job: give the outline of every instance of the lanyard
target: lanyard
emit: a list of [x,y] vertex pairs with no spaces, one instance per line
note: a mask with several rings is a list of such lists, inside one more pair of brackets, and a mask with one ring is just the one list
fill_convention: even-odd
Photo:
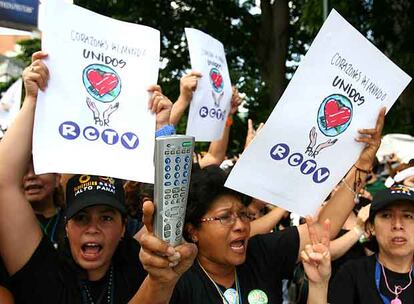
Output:
[[[376,260],[375,275],[375,281],[377,290],[384,304],[390,304],[390,301],[385,295],[381,293],[380,288],[381,269],[381,267],[378,261],[379,260]],[[414,269],[411,270],[412,274],[413,276],[414,274]]]

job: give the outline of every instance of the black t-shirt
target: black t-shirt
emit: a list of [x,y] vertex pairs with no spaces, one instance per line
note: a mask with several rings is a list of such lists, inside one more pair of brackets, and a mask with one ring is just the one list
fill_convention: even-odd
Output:
[[[86,278],[86,273],[75,264],[69,253],[68,249],[59,250],[55,250],[47,237],[44,237],[28,262],[15,274],[11,278],[11,289],[15,297],[16,303],[26,303],[47,304],[51,303],[68,304],[75,304],[82,303],[81,296],[81,289],[82,283]],[[112,260],[113,270],[113,283],[114,289],[113,304],[125,304],[132,298],[139,288],[147,274],[139,260],[139,243],[134,239],[130,238],[126,238],[120,242]],[[91,293],[96,294],[95,290],[98,286],[91,286]]]
[[[369,257],[365,257],[347,262],[340,268],[331,284],[328,297],[331,304],[355,304],[359,303],[364,304],[385,304],[382,300],[376,286],[375,278],[376,256],[374,255]],[[406,274],[395,273],[385,268],[385,272],[389,286],[392,288],[396,285],[404,287],[409,283],[409,276]],[[408,288],[401,293],[399,297],[403,303],[414,303],[414,284],[411,284]],[[385,284],[384,277],[380,270],[380,290],[383,295],[390,300],[396,298],[387,288]]]
[[[271,233],[263,235],[258,235],[250,239],[248,245],[247,250],[246,261],[241,265],[237,266],[237,272],[242,299],[242,303],[248,303],[248,296],[252,297],[255,293],[258,297],[265,293],[268,299],[268,302],[273,304],[282,303],[282,279],[291,277],[296,263],[299,247],[299,235],[296,227],[292,227],[280,232]],[[170,302],[180,304],[191,303],[204,304],[223,303],[221,296],[214,285],[202,270],[196,261],[193,266],[181,277],[177,284]]]
[[44,234],[46,234],[56,249],[63,246],[65,241],[65,234],[66,236],[65,228],[64,211],[59,207],[56,214],[51,217],[46,218],[41,214],[36,214],[36,217],[41,228]]

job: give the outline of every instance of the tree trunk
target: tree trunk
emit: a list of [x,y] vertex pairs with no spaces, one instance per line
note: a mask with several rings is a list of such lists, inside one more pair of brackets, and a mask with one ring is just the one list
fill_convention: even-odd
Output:
[[287,0],[261,0],[261,23],[259,33],[258,55],[261,66],[261,72],[267,88],[266,100],[263,101],[270,110],[274,107],[284,91],[286,85],[285,70],[285,64],[287,56],[288,46],[288,38],[289,12]]

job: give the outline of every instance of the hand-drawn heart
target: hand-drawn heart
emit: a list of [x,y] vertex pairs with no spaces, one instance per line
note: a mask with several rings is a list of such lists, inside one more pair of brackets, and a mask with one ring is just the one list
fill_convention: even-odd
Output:
[[107,73],[102,73],[101,71],[94,69],[92,69],[87,72],[87,77],[93,88],[96,89],[99,95],[102,96],[107,93],[111,92],[118,84],[119,80],[115,74],[106,72]]
[[324,113],[326,124],[326,128],[328,129],[336,127],[342,125],[346,123],[350,120],[351,116],[351,109],[345,106],[340,107],[337,100],[333,99],[330,99],[325,105],[324,109]]
[[213,81],[215,88],[220,88],[222,84],[223,80],[223,79],[220,73],[216,72],[217,71],[212,71],[210,74],[211,80]]

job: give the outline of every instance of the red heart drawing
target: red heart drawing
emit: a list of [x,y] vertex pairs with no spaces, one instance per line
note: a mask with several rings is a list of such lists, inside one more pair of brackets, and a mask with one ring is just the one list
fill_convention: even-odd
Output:
[[99,95],[102,96],[107,93],[111,92],[118,84],[119,80],[115,74],[106,72],[107,73],[102,73],[101,71],[93,69],[92,69],[87,72],[87,77],[93,88],[96,89]]
[[215,72],[214,70],[210,75],[212,82],[213,80],[214,85],[216,88],[220,88],[222,84],[223,80],[223,79],[220,73]]
[[342,125],[346,123],[350,120],[351,116],[351,111],[348,107],[344,106],[340,107],[336,99],[331,99],[325,104],[324,111],[327,129],[333,128]]

